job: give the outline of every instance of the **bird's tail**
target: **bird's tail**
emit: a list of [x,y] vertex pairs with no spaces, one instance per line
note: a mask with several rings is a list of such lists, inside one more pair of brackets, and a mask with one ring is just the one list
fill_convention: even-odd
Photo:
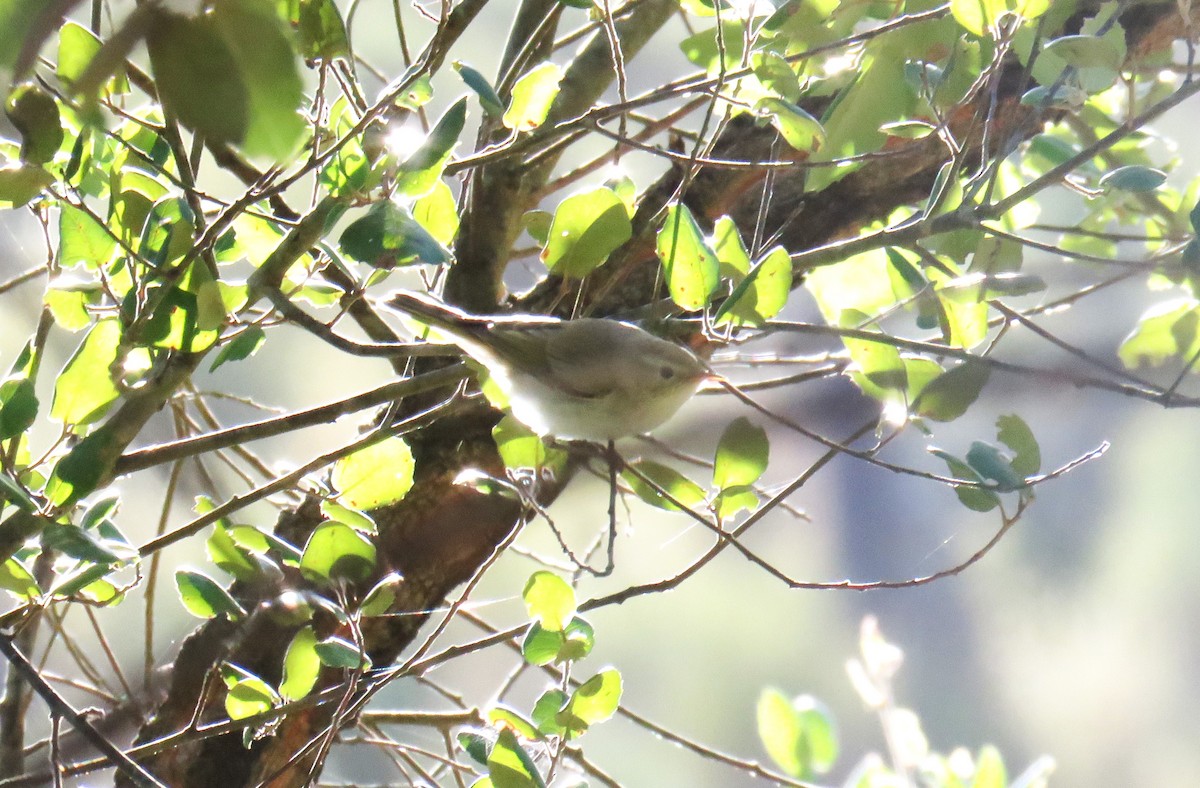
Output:
[[392,293],[384,303],[391,308],[415,318],[435,328],[444,329],[453,334],[484,327],[489,323],[487,319],[474,316],[424,293],[403,290]]

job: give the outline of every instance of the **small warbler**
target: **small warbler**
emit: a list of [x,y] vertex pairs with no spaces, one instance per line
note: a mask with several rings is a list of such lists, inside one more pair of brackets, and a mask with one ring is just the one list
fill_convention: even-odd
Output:
[[602,443],[652,430],[668,420],[695,392],[703,380],[712,374],[706,364],[688,349],[655,336],[632,324],[606,319],[559,320],[548,316],[474,316],[424,294],[399,290],[384,302],[388,307],[411,316],[448,336],[466,353],[485,367],[508,397],[513,416],[539,435]]

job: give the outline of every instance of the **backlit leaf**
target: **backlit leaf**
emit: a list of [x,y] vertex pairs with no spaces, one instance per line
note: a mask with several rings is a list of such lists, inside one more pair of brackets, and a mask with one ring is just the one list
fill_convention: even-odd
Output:
[[561,631],[574,615],[576,608],[576,599],[574,589],[565,581],[554,573],[542,570],[534,573],[526,583],[523,593],[523,598],[530,616],[539,622],[544,628],[554,631]]
[[15,87],[11,92],[5,105],[6,116],[22,137],[21,160],[32,165],[40,165],[51,161],[63,142],[64,136],[57,101],[37,83],[27,83]]
[[390,200],[384,200],[372,206],[367,213],[346,227],[338,240],[342,250],[353,259],[385,269],[394,265],[427,264],[441,264],[450,260],[449,251],[413,217],[409,210]]
[[223,586],[199,571],[180,569],[175,574],[176,584],[182,603],[189,613],[200,618],[213,618],[219,615],[226,615],[233,621],[245,616],[245,611]]
[[1015,453],[1011,463],[1013,470],[1022,477],[1034,476],[1040,471],[1041,465],[1040,448],[1030,428],[1018,415],[1004,415],[997,420],[997,438]]
[[744,417],[739,417],[728,424],[723,433],[717,447],[714,461],[713,484],[717,489],[722,490],[732,487],[750,485],[757,481],[767,467],[769,455],[769,444],[765,430]]
[[967,361],[962,363],[932,380],[923,390],[912,407],[915,415],[937,421],[947,422],[959,418],[978,397],[989,376],[990,367],[984,362]]
[[[990,489],[978,487],[957,486],[954,490],[961,503],[972,511],[988,512],[1000,505],[1000,499],[996,492]],[[947,465],[954,478],[975,483],[983,483],[983,478],[965,461],[940,449],[930,447],[929,452],[943,460]]]
[[327,522],[317,528],[310,537],[304,549],[300,563],[300,569],[305,576],[317,581],[331,582],[341,579],[362,580],[374,570],[376,559],[376,548],[368,538],[343,523]]
[[317,638],[311,626],[304,626],[296,632],[285,654],[283,666],[283,678],[279,687],[279,692],[284,701],[295,701],[307,696],[315,685],[320,672],[321,662],[315,649]]
[[341,459],[335,464],[332,474],[332,483],[340,493],[342,502],[352,508],[367,511],[400,500],[407,494],[413,483],[414,459],[407,443],[397,437],[390,437]]
[[569,278],[579,279],[585,277],[606,260],[610,254],[631,237],[632,227],[628,213],[619,197],[609,188],[600,187],[566,198],[556,208],[541,258],[551,272]]
[[825,132],[819,121],[814,118],[797,105],[783,99],[769,97],[760,100],[754,109],[757,115],[769,118],[771,123],[790,146],[797,151],[812,154],[821,149],[825,142]]
[[548,61],[538,65],[521,76],[513,86],[510,106],[503,116],[503,121],[505,126],[518,132],[528,131],[538,127],[545,121],[551,106],[559,91],[559,84],[564,75],[561,67],[554,63]]
[[665,222],[657,234],[656,251],[663,266],[672,300],[683,309],[693,311],[703,308],[708,302],[718,283],[719,271],[719,261],[716,253],[709,245],[690,210],[680,203],[674,203],[668,209]]
[[[656,487],[660,488],[676,501],[690,509],[694,509],[705,502],[705,492],[701,487],[672,468],[649,460],[642,460],[631,464],[629,468],[622,472],[622,478],[639,498],[652,505],[668,511],[678,511],[678,506],[657,492]],[[643,480],[643,476],[654,484],[653,488]]]
[[116,319],[107,319],[99,322],[89,331],[58,377],[55,387],[50,414],[51,418],[68,425],[86,424],[99,419],[120,394],[109,369],[117,359],[122,333],[120,322]]
[[247,154],[282,161],[295,151],[307,126],[298,111],[304,91],[287,33],[272,4],[266,0],[223,0],[197,16],[186,16],[163,10],[155,12],[146,40],[159,95],[167,109],[187,125],[211,141],[239,145]]

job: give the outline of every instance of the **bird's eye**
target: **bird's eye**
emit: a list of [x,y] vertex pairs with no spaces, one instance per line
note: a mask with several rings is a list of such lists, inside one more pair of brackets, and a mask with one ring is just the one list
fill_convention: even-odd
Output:
[[659,371],[661,378],[665,380],[669,380],[674,377],[675,373],[671,367],[667,366],[662,366]]

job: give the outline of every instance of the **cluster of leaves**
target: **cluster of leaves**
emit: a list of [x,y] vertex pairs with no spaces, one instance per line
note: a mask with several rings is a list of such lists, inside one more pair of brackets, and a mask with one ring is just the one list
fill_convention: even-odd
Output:
[[[218,519],[205,545],[210,560],[234,580],[246,585],[279,589],[270,605],[255,613],[268,615],[296,630],[283,658],[282,679],[277,687],[245,668],[229,662],[222,663],[221,674],[227,689],[225,708],[231,720],[238,720],[264,715],[284,703],[303,699],[314,689],[322,666],[360,673],[373,667],[360,636],[362,620],[391,614],[403,577],[394,571],[381,577],[359,598],[353,597],[355,585],[376,575],[377,555],[374,539],[379,533],[371,516],[331,499],[322,502],[323,519],[301,550],[280,537],[251,526]],[[235,621],[244,619],[249,613],[226,587],[199,569],[179,568],[174,577],[184,608],[199,618],[225,616]],[[353,473],[366,454],[378,458],[372,446],[338,464],[342,475]],[[284,589],[285,572],[297,570],[311,585],[303,590]],[[270,730],[270,726],[246,728],[246,743]],[[199,499],[196,510],[201,513],[214,509],[210,500]],[[358,500],[344,494],[341,500]]]
[[[877,716],[889,748],[887,761],[875,752],[864,756],[851,770],[842,784],[847,788],[888,788],[892,786],[917,784],[934,788],[1044,788],[1054,768],[1053,759],[1041,757],[1016,777],[1010,779],[999,751],[993,745],[984,745],[975,756],[962,747],[944,755],[931,750],[916,713],[895,703],[892,684],[904,658],[900,649],[883,638],[874,618],[864,620],[860,634],[860,656],[848,661],[848,673],[861,699]],[[761,693],[757,706],[757,731],[765,749],[775,763],[789,775],[809,782],[831,772],[839,756],[839,743],[832,715],[820,701],[807,694],[791,699],[778,689],[768,688]]]
[[556,749],[578,739],[592,726],[610,718],[618,709],[623,689],[620,672],[609,667],[576,684],[570,682],[570,669],[593,650],[595,634],[591,625],[578,614],[574,589],[560,577],[548,571],[539,571],[530,576],[522,596],[532,620],[521,646],[522,656],[532,666],[555,666],[563,676],[562,688],[547,689],[536,701],[528,718],[509,708],[499,706],[488,712],[487,717],[494,731],[463,731],[458,736],[459,745],[488,773],[472,784],[476,788],[544,788],[553,777],[540,768],[530,750],[535,748],[548,754],[552,763],[558,763]]

